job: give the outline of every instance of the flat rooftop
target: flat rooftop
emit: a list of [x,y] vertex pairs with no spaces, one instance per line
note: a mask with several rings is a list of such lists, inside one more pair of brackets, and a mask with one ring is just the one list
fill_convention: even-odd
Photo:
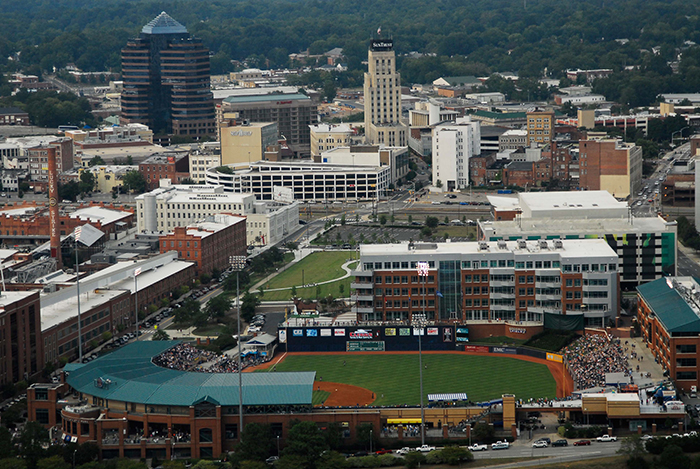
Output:
[[499,247],[499,241],[482,242],[488,247],[485,251],[480,249],[481,242],[418,243],[414,243],[414,249],[409,249],[409,243],[395,244],[364,244],[360,246],[360,256],[381,256],[402,255],[414,260],[418,260],[436,255],[450,256],[461,255],[472,255],[502,253],[524,254],[547,253],[559,254],[563,257],[594,257],[609,256],[617,259],[617,253],[609,246],[605,240],[597,239],[587,239],[573,240],[561,240],[563,248],[555,248],[554,240],[547,240],[547,249],[541,249],[538,241],[526,241],[525,248],[518,248],[518,241],[505,241],[504,248]]
[[626,202],[618,202],[608,191],[559,191],[555,192],[533,192],[519,193],[518,196],[521,204],[528,207],[534,211],[549,210],[553,212],[566,210],[573,207],[582,208],[613,209],[618,209],[622,208],[627,209],[628,205]]
[[[53,293],[43,294],[40,296],[41,306],[41,330],[45,331],[55,326],[78,316],[78,301],[76,287],[72,286]],[[81,313],[85,313],[94,308],[107,303],[124,292],[124,290],[88,290],[83,292],[81,287],[80,302]]]
[[126,212],[97,206],[92,206],[90,207],[82,208],[70,213],[68,217],[86,222],[101,223],[102,226],[124,220],[134,215],[130,212]]
[[661,217],[642,217],[629,219],[617,218],[557,218],[521,219],[505,221],[479,221],[479,225],[484,233],[491,238],[500,239],[517,237],[518,239],[530,235],[579,235],[594,234],[599,235],[621,233],[644,233],[668,231],[673,222],[669,223]]

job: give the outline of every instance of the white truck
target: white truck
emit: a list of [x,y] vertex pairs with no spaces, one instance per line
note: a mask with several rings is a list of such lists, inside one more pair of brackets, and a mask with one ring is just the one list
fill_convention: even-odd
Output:
[[617,437],[615,436],[604,435],[599,437],[596,440],[599,442],[612,442],[617,441]]
[[421,446],[416,448],[416,451],[426,453],[437,450],[436,449],[436,447],[425,444]]
[[507,441],[499,441],[497,442],[492,444],[491,447],[492,450],[507,449],[509,448],[509,442]]
[[481,444],[475,443],[470,446],[468,446],[468,449],[473,452],[480,451],[486,451],[488,448],[489,447],[485,444]]

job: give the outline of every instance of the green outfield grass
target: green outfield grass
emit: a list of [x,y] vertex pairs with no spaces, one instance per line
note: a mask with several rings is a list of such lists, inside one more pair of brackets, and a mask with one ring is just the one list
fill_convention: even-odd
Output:
[[297,263],[293,264],[289,268],[273,278],[264,285],[265,290],[269,289],[289,287],[302,285],[302,282],[309,284],[336,279],[343,276],[345,272],[341,267],[348,259],[352,259],[355,255],[355,252],[345,251],[329,251],[325,252],[314,252]]
[[314,406],[323,404],[328,397],[330,396],[330,392],[326,391],[318,390],[314,390],[312,393],[312,405],[315,405]]
[[[499,398],[505,393],[513,393],[519,398],[556,398],[556,383],[546,365],[503,357],[458,355],[452,354],[423,354],[423,364],[428,366],[423,371],[424,394],[427,402],[427,394],[466,392],[470,400],[478,402]],[[318,380],[351,384],[371,390],[377,397],[374,405],[419,405],[419,371],[417,354],[349,354],[340,355],[292,355],[276,366],[276,371],[316,371]]]
[[[349,277],[344,279],[333,282],[327,284],[319,285],[320,289],[319,299],[326,297],[330,294],[335,298],[345,298],[350,296],[350,283],[352,278]],[[264,291],[264,295],[261,298],[262,301],[282,301],[291,299],[291,288],[286,290],[270,291]],[[297,288],[297,297],[304,299],[316,299],[316,287],[311,287],[307,288]],[[340,292],[340,285],[343,284],[343,293]]]

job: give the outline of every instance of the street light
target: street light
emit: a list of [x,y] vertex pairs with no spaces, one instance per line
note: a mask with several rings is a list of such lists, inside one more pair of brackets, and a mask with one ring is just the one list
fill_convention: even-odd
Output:
[[280,445],[279,447],[280,440],[280,436],[279,433],[276,437],[277,443],[277,455],[279,459],[280,453]]
[[76,273],[77,303],[78,338],[79,356],[79,363],[82,363],[82,340],[81,317],[80,298],[79,275],[78,243],[82,230],[82,226],[77,226],[74,231],[74,238],[75,246],[74,246],[76,262],[75,261]]
[[675,132],[672,132],[671,140],[670,144],[673,145],[674,137],[672,137],[676,134],[680,133],[682,139],[682,133],[685,129],[689,129],[689,126],[686,126]]
[[241,322],[240,303],[239,276],[240,272],[246,265],[246,256],[229,256],[229,263],[236,272],[236,307],[238,319],[238,335],[237,339],[238,345],[238,366],[239,388],[239,441],[243,430],[243,414],[242,391],[242,378],[241,347]]
[[421,415],[420,431],[421,435],[421,444],[425,445],[424,416],[423,378],[422,353],[422,334],[427,318],[425,309],[426,307],[426,284],[429,271],[429,264],[426,262],[417,262],[417,271],[419,276],[423,278],[423,311],[421,317],[416,319],[415,321],[418,325],[419,364],[420,403]]

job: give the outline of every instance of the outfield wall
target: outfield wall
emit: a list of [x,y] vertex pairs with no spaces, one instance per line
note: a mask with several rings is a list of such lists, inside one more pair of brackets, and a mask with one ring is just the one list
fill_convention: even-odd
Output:
[[[291,327],[278,329],[278,337],[281,344],[286,344],[286,350],[284,346],[280,349],[292,352],[341,352],[364,351],[418,351],[418,336],[420,328],[408,326],[386,326],[364,327],[356,326],[334,327],[318,327]],[[458,350],[463,350],[463,345],[468,342],[469,332],[468,326],[455,325],[422,327],[421,343],[423,350],[435,350],[439,351]]]

